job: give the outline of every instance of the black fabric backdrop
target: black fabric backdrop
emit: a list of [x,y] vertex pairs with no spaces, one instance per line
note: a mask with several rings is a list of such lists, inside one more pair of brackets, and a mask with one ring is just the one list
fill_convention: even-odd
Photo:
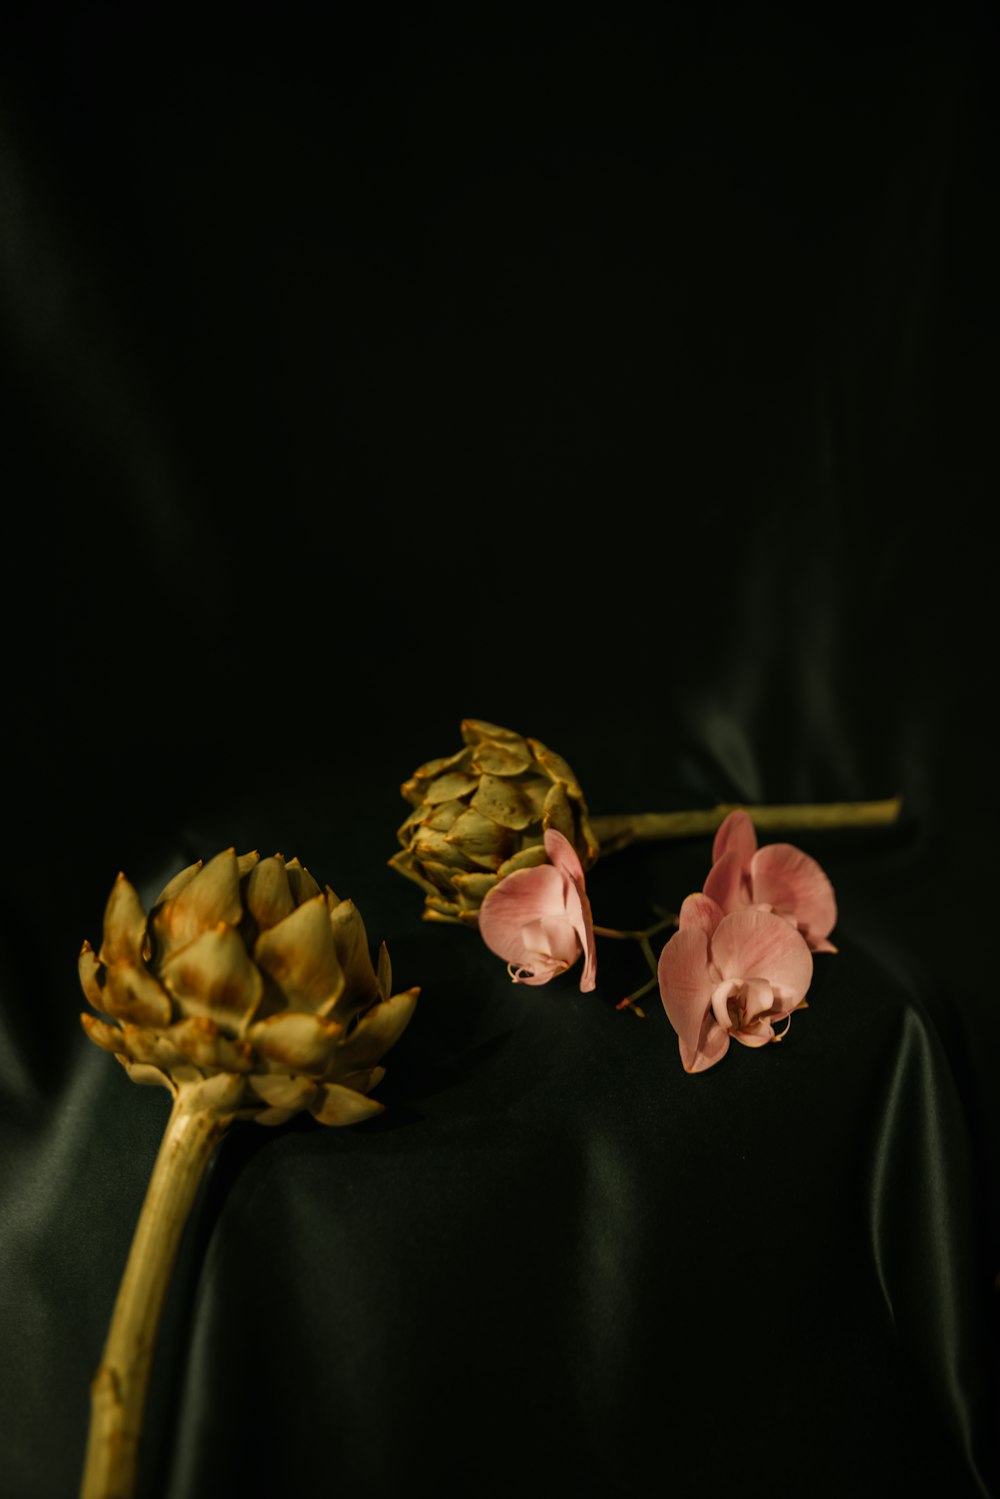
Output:
[[[220,1147],[171,1287],[151,1399],[141,1484],[146,1499],[343,1487],[355,1495],[625,1492],[648,1475],[678,1495],[986,1495],[997,1491],[998,1056],[991,902],[996,779],[992,737],[997,266],[997,18],[992,6],[919,4],[900,17],[681,6],[652,19],[600,8],[565,19],[338,12],[319,6],[178,7],[5,5],[0,28],[0,291],[7,712],[0,1011],[1,1492],[10,1499],[58,1499],[79,1481],[93,1372],[167,1108],[166,1093],[135,1087],[82,1037],[75,963],[121,867],[148,897],[180,865],[229,845],[295,854],[358,906],[422,1000],[379,1089],[387,1113],[353,1130],[235,1128]],[[421,922],[419,892],[385,867],[404,811],[398,785],[420,761],[454,750],[466,714],[534,733],[570,759],[596,814],[745,802],[905,797],[896,828],[799,837],[835,879],[841,922],[788,1042],[686,1077],[658,1005],[641,1021],[613,1006],[642,976],[639,954],[602,944],[597,993],[581,996],[572,973],[541,991],[515,987],[473,934]],[[597,920],[630,926],[702,884],[710,847],[703,841],[630,850],[598,861],[589,883]]]

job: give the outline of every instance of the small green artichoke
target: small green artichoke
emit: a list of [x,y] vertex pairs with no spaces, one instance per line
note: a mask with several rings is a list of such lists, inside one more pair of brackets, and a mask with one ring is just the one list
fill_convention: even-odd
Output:
[[176,1094],[182,1085],[199,1108],[274,1126],[307,1109],[320,1123],[346,1126],[382,1111],[383,1105],[367,1096],[385,1073],[378,1061],[400,1036],[413,1014],[419,991],[416,987],[392,996],[390,960],[383,942],[373,969],[363,920],[353,903],[321,888],[299,861],[228,850],[180,871],[163,889],[147,917],[134,886],[120,874],[107,903],[99,953],[84,941],[79,962],[81,984],[88,1002],[106,1019],[83,1013],[81,1020],[89,1039],[114,1054],[135,1082],[164,1085]]
[[582,789],[567,762],[539,741],[480,719],[465,719],[460,726],[465,747],[449,757],[434,759],[419,767],[400,789],[413,810],[397,831],[402,850],[389,859],[389,865],[417,883],[425,892],[424,919],[476,926],[483,897],[507,874],[547,862],[542,839],[547,828],[555,828],[572,843],[585,870],[596,860],[600,847],[590,825]]

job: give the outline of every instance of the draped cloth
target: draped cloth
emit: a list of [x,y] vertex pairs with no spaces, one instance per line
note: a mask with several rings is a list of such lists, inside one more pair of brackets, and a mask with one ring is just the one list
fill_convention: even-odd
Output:
[[[671,7],[660,17],[500,25],[246,6],[196,17],[117,4],[10,8],[0,20],[0,382],[4,428],[5,849],[0,910],[0,1494],[63,1499],[82,1468],[91,1380],[166,1114],[167,1094],[135,1086],[82,1036],[75,960],[121,867],[148,900],[179,867],[228,846],[294,855],[358,907],[420,1003],[377,1088],[386,1113],[353,1129],[232,1127],[194,1209],[171,1285],[150,1391],[140,1484],[145,1499],[342,1490],[358,1496],[618,1493],[652,1480],[672,1493],[813,1496],[998,1493],[999,1062],[989,917],[996,772],[986,709],[995,672],[992,557],[981,528],[995,486],[996,22],[983,6],[917,7],[900,27],[866,15],[863,28]],[[467,714],[535,735],[570,760],[595,815],[744,803],[904,797],[897,827],[795,837],[834,880],[841,916],[786,1040],[688,1077],[655,992],[642,1019],[614,1006],[647,975],[637,946],[599,938],[597,990],[580,995],[575,971],[534,991],[514,984],[473,932],[421,922],[419,891],[385,867],[406,809],[397,788],[420,762],[453,752]],[[597,860],[587,883],[598,924],[635,928],[703,885],[710,843],[636,846]]]

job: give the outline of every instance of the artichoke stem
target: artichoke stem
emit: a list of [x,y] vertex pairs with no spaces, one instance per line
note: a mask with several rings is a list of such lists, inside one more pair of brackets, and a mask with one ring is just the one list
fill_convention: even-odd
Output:
[[707,810],[591,816],[590,823],[603,855],[622,849],[633,842],[685,838],[710,834],[716,831],[729,813],[740,808],[748,812],[757,829],[769,832],[779,832],[887,825],[896,821],[901,813],[902,801],[899,796],[879,801],[766,806],[723,804]]
[[178,1091],[150,1179],[115,1304],[101,1362],[91,1386],[91,1421],[80,1499],[130,1499],[134,1492],[143,1413],[159,1320],[176,1252],[202,1177],[229,1119],[192,1106],[183,1084]]

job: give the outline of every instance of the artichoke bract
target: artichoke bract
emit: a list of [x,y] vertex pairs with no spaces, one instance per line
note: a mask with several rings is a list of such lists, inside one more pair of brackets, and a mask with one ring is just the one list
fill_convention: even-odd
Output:
[[116,1056],[133,1080],[184,1092],[189,1106],[222,1116],[275,1126],[306,1109],[322,1124],[347,1125],[381,1112],[383,1105],[367,1096],[385,1074],[379,1062],[410,1022],[419,992],[416,987],[393,995],[390,960],[384,942],[373,967],[363,920],[354,903],[320,887],[298,860],[227,851],[180,871],[163,889],[147,915],[133,886],[120,874],[107,902],[100,950],[85,941],[78,962],[84,996],[98,1014],[80,1016],[89,1039]]
[[450,756],[434,759],[419,767],[401,787],[401,794],[414,808],[397,831],[402,850],[389,859],[389,865],[417,883],[425,893],[424,919],[477,926],[479,908],[486,895],[505,875],[545,863],[544,833],[554,827],[572,844],[585,870],[594,862],[599,851],[580,784],[566,761],[538,740],[482,720],[466,719],[460,724],[464,747]]

